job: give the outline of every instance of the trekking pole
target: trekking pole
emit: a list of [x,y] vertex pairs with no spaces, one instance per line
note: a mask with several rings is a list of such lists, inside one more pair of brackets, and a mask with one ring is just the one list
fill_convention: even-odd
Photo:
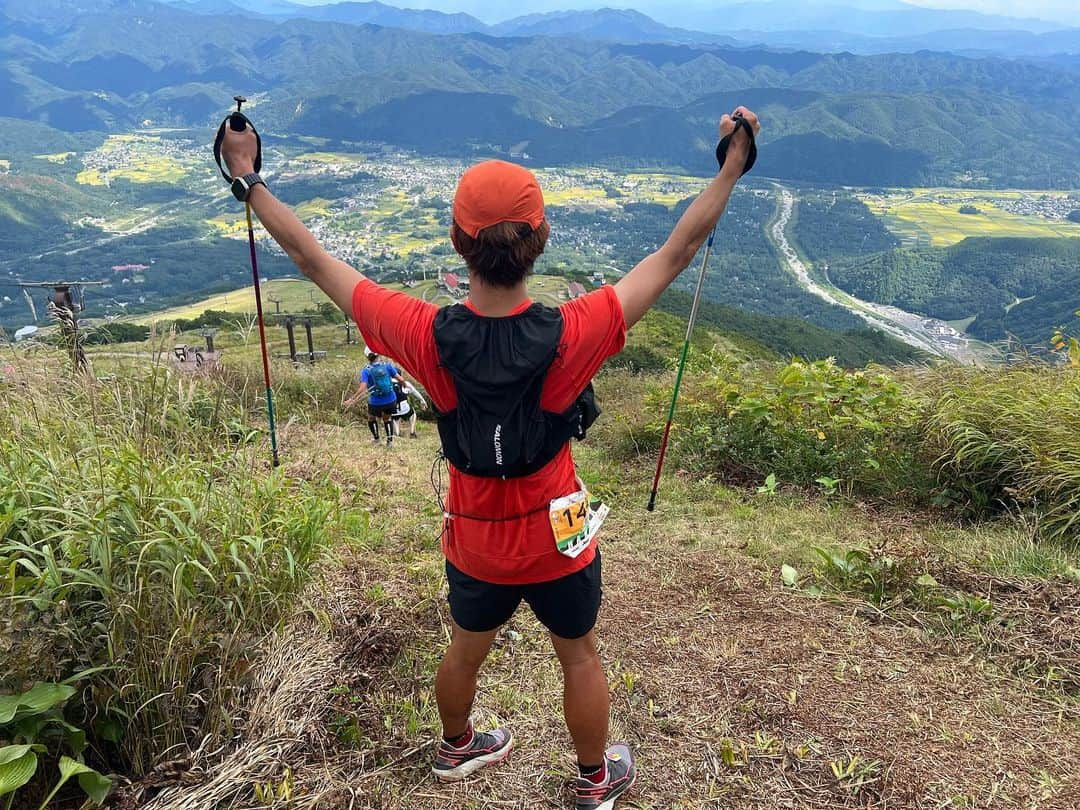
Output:
[[275,468],[280,465],[280,461],[277,440],[275,416],[268,355],[263,314],[260,280],[258,272],[255,240],[250,202],[245,204],[251,262],[258,321],[267,406],[272,455],[272,463]]
[[[274,406],[262,303],[261,286],[257,263],[257,257],[251,205],[245,201],[245,208],[251,265],[258,322],[272,456],[272,464],[274,468],[280,466]],[[220,149],[226,123],[235,131],[243,131],[251,123],[241,111],[242,105],[247,99],[237,94],[234,98],[238,108],[222,123],[215,145],[215,158],[226,180],[231,182],[233,178],[226,173],[220,155]],[[257,151],[255,166],[256,173],[261,169],[261,139],[256,131]]]
[[690,348],[690,343],[695,324],[700,301],[703,293],[703,287],[716,229],[715,224],[709,236],[701,264],[698,281],[689,316],[686,335],[679,363],[666,425],[664,430],[647,510],[650,512],[654,511],[659,485],[680,389]]

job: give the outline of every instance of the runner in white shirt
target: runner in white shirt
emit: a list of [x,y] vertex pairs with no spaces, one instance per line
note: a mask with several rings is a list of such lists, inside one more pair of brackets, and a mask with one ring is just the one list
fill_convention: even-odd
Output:
[[411,438],[417,438],[416,426],[418,417],[416,412],[409,401],[409,395],[415,396],[418,400],[421,408],[427,409],[427,402],[417,389],[406,380],[403,385],[395,382],[394,388],[398,395],[398,408],[393,414],[394,431],[397,436],[401,435],[400,425],[402,420],[408,418],[410,425],[410,434]]

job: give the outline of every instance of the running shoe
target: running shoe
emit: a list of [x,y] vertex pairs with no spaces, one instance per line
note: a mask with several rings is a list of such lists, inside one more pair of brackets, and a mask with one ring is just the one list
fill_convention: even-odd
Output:
[[633,786],[636,776],[636,769],[630,748],[623,744],[616,744],[609,748],[605,754],[606,778],[602,783],[596,783],[585,777],[576,777],[574,784],[574,791],[576,802],[576,810],[613,810],[617,799]]
[[437,750],[432,772],[439,781],[446,782],[460,781],[485,766],[499,762],[508,756],[512,748],[512,736],[508,730],[496,729],[492,732],[474,732],[472,741],[462,748],[456,748],[443,740]]

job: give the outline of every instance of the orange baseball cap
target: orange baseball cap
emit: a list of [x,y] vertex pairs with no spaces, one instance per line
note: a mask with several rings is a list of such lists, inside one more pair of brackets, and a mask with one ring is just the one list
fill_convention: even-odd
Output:
[[527,222],[534,230],[541,225],[545,217],[543,195],[535,175],[525,167],[499,160],[491,160],[473,166],[466,171],[459,182],[453,204],[453,219],[466,234],[475,239],[483,229],[504,222]]

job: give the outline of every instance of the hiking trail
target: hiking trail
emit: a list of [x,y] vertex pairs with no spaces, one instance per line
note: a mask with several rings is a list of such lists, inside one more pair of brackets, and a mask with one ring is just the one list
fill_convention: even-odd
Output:
[[[919,520],[814,502],[759,501],[672,469],[655,514],[644,511],[651,459],[617,464],[601,454],[602,433],[575,451],[583,474],[613,507],[601,537],[606,595],[597,632],[612,691],[612,739],[630,742],[639,758],[639,784],[619,808],[764,808],[1075,807],[1080,791],[1080,715],[1074,698],[1059,699],[969,646],[938,637],[853,597],[820,598],[781,585],[768,550],[820,543],[865,544],[901,552],[923,543]],[[296,477],[327,475],[370,504],[372,536],[342,554],[324,580],[311,588],[303,610],[272,647],[253,687],[241,743],[233,752],[196,761],[186,783],[171,785],[148,808],[208,807],[207,802],[240,797],[253,782],[275,784],[287,764],[294,808],[566,808],[574,762],[561,714],[561,680],[546,635],[524,605],[500,634],[482,676],[474,715],[481,729],[497,721],[511,727],[517,742],[509,761],[458,785],[438,786],[430,776],[431,743],[438,729],[432,683],[448,634],[438,511],[430,480],[437,441],[433,423],[421,423],[421,438],[374,446],[361,421],[349,427],[295,425],[281,431],[286,471]],[[1076,644],[1080,594],[1080,586],[1057,596],[1077,606],[1059,629],[1065,644]]]

